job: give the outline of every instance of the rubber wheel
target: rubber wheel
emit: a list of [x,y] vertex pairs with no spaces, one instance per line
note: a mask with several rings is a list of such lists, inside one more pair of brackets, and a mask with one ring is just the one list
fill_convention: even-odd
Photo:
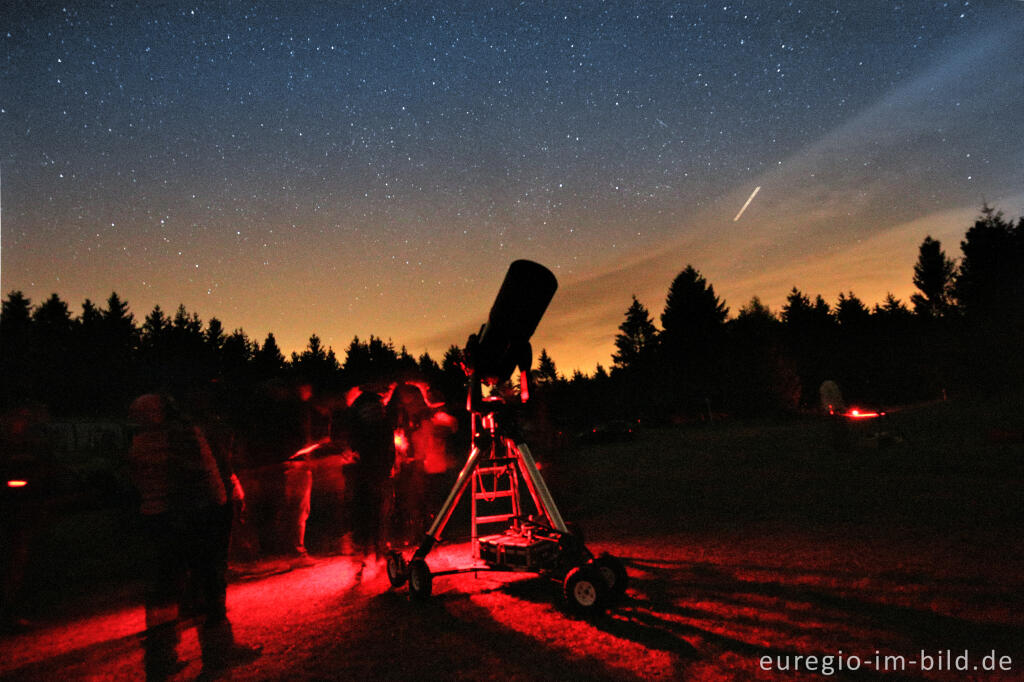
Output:
[[432,586],[432,576],[429,568],[424,560],[420,559],[414,559],[409,563],[408,570],[408,575],[409,591],[412,598],[419,600],[424,600],[430,597]]
[[578,614],[588,616],[603,612],[608,594],[608,588],[602,575],[597,569],[589,565],[574,567],[566,576],[563,582],[563,593],[570,610]]
[[618,598],[624,595],[628,586],[629,578],[624,565],[620,559],[608,553],[603,553],[591,563],[604,580],[610,596]]
[[393,551],[388,554],[386,562],[386,569],[388,578],[392,587],[398,588],[405,584],[408,578],[408,566],[403,556],[398,551]]

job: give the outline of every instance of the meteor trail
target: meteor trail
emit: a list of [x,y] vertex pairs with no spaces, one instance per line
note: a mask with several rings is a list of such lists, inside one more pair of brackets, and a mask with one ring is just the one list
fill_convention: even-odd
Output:
[[761,186],[757,186],[734,218],[734,222],[738,221],[745,211],[751,202],[761,189]]

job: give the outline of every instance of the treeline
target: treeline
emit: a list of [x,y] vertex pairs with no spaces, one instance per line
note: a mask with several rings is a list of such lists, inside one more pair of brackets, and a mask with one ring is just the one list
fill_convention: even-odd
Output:
[[[851,291],[840,293],[832,306],[820,295],[812,296],[794,287],[777,314],[754,297],[731,319],[728,307],[697,269],[688,265],[671,283],[658,327],[647,308],[634,296],[615,339],[616,350],[610,374],[599,368],[596,385],[604,390],[574,393],[584,410],[610,418],[609,404],[622,416],[655,418],[696,417],[717,413],[762,414],[818,405],[821,382],[832,380],[839,384],[848,400],[891,405],[973,391],[1001,392],[1024,389],[1024,217],[1015,223],[986,205],[961,242],[959,260],[948,257],[939,241],[928,236],[922,241],[911,278],[917,290],[907,304],[890,295],[870,308]],[[569,385],[587,379],[576,375]]]
[[[822,381],[835,380],[850,399],[891,404],[939,397],[945,392],[1013,390],[1024,385],[1024,355],[1020,351],[1024,320],[1024,217],[1015,223],[987,206],[962,240],[959,260],[948,257],[939,241],[925,237],[912,275],[917,291],[907,304],[891,296],[870,308],[852,292],[840,293],[834,304],[793,288],[778,314],[754,297],[734,316],[697,269],[688,265],[671,283],[658,326],[645,306],[634,297],[618,330],[610,372],[599,365],[593,375],[560,376],[551,357],[543,349],[534,364],[541,406],[565,429],[596,419],[664,419],[721,413],[754,415],[815,405]],[[464,400],[460,347],[452,344],[439,362],[426,354],[416,357],[380,338],[352,339],[342,361],[313,334],[303,352],[284,357],[272,333],[259,343],[239,328],[228,332],[216,317],[205,322],[182,306],[169,316],[158,305],[140,322],[115,292],[101,307],[86,299],[76,316],[56,293],[36,306],[18,290],[5,298],[0,315],[0,359],[3,381],[0,397],[5,408],[31,401],[45,404],[55,416],[120,418],[133,397],[157,389],[180,394],[194,387],[213,384],[233,401],[244,402],[273,382],[309,383],[322,394],[339,393],[349,386],[400,379],[423,379],[442,392],[452,406]]]
[[217,317],[205,323],[182,305],[169,317],[158,304],[139,324],[126,302],[113,292],[102,307],[86,299],[79,315],[73,317],[67,303],[55,294],[36,306],[18,290],[5,298],[0,315],[0,364],[4,379],[0,393],[4,408],[30,403],[44,404],[55,417],[121,418],[132,398],[149,391],[163,391],[182,397],[204,386],[233,401],[244,402],[262,394],[264,388],[308,384],[322,394],[341,394],[348,386],[399,379],[422,379],[453,391],[462,384],[461,350],[453,345],[440,364],[426,353],[415,359],[404,347],[396,350],[393,343],[371,335],[366,341],[355,336],[346,350],[344,363],[313,333],[305,349],[285,358],[272,332],[261,343],[249,338],[242,328],[227,332]]

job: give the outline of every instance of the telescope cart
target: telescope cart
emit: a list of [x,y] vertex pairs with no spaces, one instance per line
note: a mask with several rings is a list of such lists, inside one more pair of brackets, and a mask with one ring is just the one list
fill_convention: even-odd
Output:
[[[434,576],[483,571],[533,572],[559,582],[568,606],[579,614],[597,614],[625,592],[629,578],[621,561],[607,552],[596,556],[586,547],[581,531],[563,519],[527,445],[514,439],[514,429],[505,425],[513,407],[500,398],[482,398],[481,383],[498,384],[517,365],[520,369],[520,401],[528,397],[526,378],[532,360],[528,342],[557,286],[553,273],[531,261],[517,261],[512,264],[481,334],[471,335],[466,349],[467,369],[470,376],[469,407],[471,414],[472,440],[470,454],[444,504],[409,561],[399,551],[388,552],[386,572],[393,588],[408,584],[413,599],[429,598]],[[465,491],[470,490],[472,565],[434,572],[425,560],[441,536]],[[528,493],[533,512],[525,513],[522,486]],[[480,526],[497,527],[500,531],[481,535]]]

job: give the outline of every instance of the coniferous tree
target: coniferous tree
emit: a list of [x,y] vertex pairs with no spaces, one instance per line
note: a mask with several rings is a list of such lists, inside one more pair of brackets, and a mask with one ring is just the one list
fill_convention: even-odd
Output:
[[615,345],[617,352],[613,354],[613,370],[627,370],[631,368],[635,369],[651,362],[657,349],[658,337],[658,331],[646,307],[641,304],[634,294],[631,303],[625,314],[625,319],[619,327],[619,332],[615,339]]
[[31,301],[19,290],[10,292],[2,304],[0,315],[0,368],[3,378],[0,382],[0,389],[3,393],[4,402],[8,405],[23,401],[27,398],[32,388],[33,370],[30,357],[32,342]]
[[80,415],[96,416],[107,411],[106,398],[114,384],[125,385],[128,377],[119,377],[116,381],[106,371],[107,351],[102,342],[102,312],[88,297],[82,304],[82,311],[74,323],[72,350],[74,369],[72,373],[74,411]]
[[278,376],[286,364],[285,358],[278,345],[274,335],[271,331],[266,337],[262,346],[255,349],[253,356],[253,363],[254,371],[258,380],[265,380]]
[[955,262],[947,257],[941,246],[941,242],[933,239],[929,234],[920,245],[918,259],[914,266],[913,284],[920,291],[910,297],[916,314],[933,318],[943,317],[951,310],[951,296],[956,268]]
[[120,340],[123,345],[130,345],[135,343],[137,332],[133,314],[131,313],[127,302],[120,299],[116,292],[112,292],[108,298],[106,307],[103,311],[103,318],[112,336]]
[[793,287],[782,310],[782,321],[787,354],[796,364],[801,386],[800,400],[804,405],[816,404],[820,384],[827,379],[837,380],[835,339],[836,323],[829,306],[819,294],[813,302],[797,288]]
[[909,321],[912,316],[910,309],[899,299],[895,297],[893,293],[888,292],[885,301],[880,304],[876,304],[872,312],[872,315],[895,320]]
[[963,254],[953,288],[955,298],[963,315],[961,363],[965,370],[961,379],[969,386],[986,390],[1012,390],[1024,384],[1024,356],[1018,350],[1024,331],[1024,217],[1015,224],[1005,219],[1001,213],[986,205],[982,210],[982,215],[967,232],[960,246]]
[[870,318],[870,312],[866,305],[851,291],[847,296],[840,292],[835,310],[835,318],[839,326],[849,331],[864,330]]
[[961,244],[963,255],[954,284],[953,291],[957,301],[968,317],[975,319],[993,320],[999,317],[1012,316],[1019,317],[1024,310],[1024,218],[1016,225],[1004,218],[1003,214],[986,205],[982,210],[982,215],[967,232]]
[[166,335],[171,327],[171,323],[158,303],[153,309],[144,319],[141,330],[141,334],[143,345],[152,348],[160,345],[165,342]]
[[429,352],[425,352],[420,355],[417,361],[417,366],[420,372],[426,377],[431,378],[440,373],[441,369],[438,363],[430,356]]
[[665,309],[661,316],[662,329],[660,346],[675,393],[683,408],[689,411],[703,410],[707,400],[720,400],[724,382],[722,374],[724,360],[723,341],[728,307],[716,295],[713,287],[692,265],[688,265],[672,282],[667,296]]
[[241,328],[235,330],[225,338],[220,350],[220,365],[222,373],[234,382],[244,381],[255,351],[254,345]]
[[776,315],[755,295],[740,311],[737,317],[727,323],[729,340],[728,349],[730,360],[728,366],[730,410],[740,414],[754,414],[792,409],[796,407],[800,394],[799,378],[792,361],[784,349],[781,338],[782,324]]
[[141,378],[136,375],[140,340],[139,332],[127,301],[122,301],[116,292],[112,292],[107,300],[106,306],[101,312],[100,332],[107,380],[113,384],[102,400],[111,409],[119,413],[127,408],[128,402],[141,390]]
[[935,336],[940,330],[935,327],[936,319],[916,314],[890,292],[882,304],[876,304],[871,314],[871,338],[866,347],[872,354],[871,362],[875,364],[875,399],[885,404],[934,397],[938,391],[935,387],[938,367],[935,357]]
[[67,304],[55,292],[34,310],[32,316],[32,366],[34,370],[34,391],[38,399],[46,404],[57,413],[67,413],[74,405],[72,377],[75,371],[72,349],[72,336],[73,324]]
[[324,348],[321,340],[317,334],[311,334],[306,348],[301,354],[293,352],[291,358],[291,368],[305,380],[320,388],[333,385],[336,380],[336,375],[340,368],[334,353],[330,347]]
[[208,322],[206,329],[203,333],[204,339],[208,347],[216,353],[219,354],[222,349],[225,342],[226,338],[223,326],[220,320],[213,316]]
[[729,309],[716,295],[713,287],[692,265],[688,265],[673,281],[668,292],[665,309],[661,316],[663,342],[671,350],[703,345],[703,339],[719,330],[727,317]]
[[542,348],[538,357],[537,368],[533,373],[536,381],[542,384],[550,384],[558,381],[558,373],[554,361],[548,354],[546,349]]
[[140,380],[143,385],[142,390],[149,391],[170,389],[166,384],[171,371],[169,368],[172,363],[172,323],[158,303],[144,319],[140,331]]
[[183,394],[205,384],[216,375],[216,352],[210,345],[198,313],[189,313],[183,304],[179,304],[171,325],[170,335],[169,377],[167,382],[178,394]]
[[404,344],[397,353],[396,362],[396,371],[401,375],[406,377],[411,376],[416,374],[418,370],[418,365],[416,360],[408,351]]
[[877,400],[877,389],[882,363],[878,354],[881,347],[874,337],[873,321],[866,305],[852,291],[847,294],[840,293],[834,310],[834,316],[836,327],[829,366],[834,380],[838,380],[850,397],[858,396],[864,399]]

